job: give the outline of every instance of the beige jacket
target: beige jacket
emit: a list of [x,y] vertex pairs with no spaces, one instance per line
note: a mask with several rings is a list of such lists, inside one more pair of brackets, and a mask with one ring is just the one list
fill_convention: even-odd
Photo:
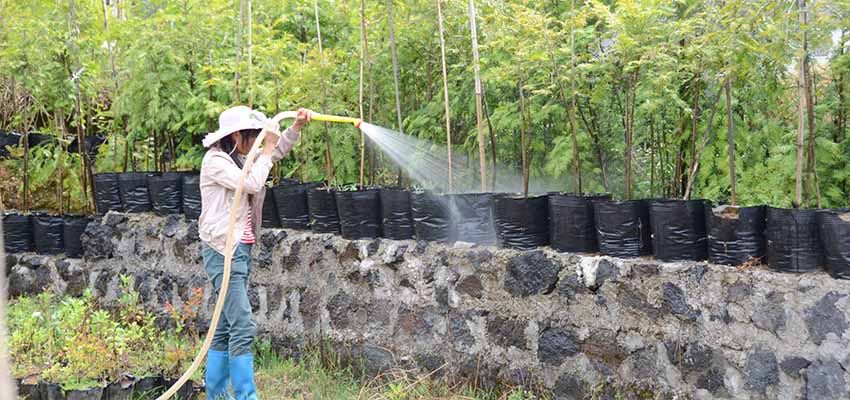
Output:
[[[227,153],[214,146],[204,155],[200,175],[200,186],[202,201],[202,211],[198,222],[199,238],[221,254],[225,252],[230,213],[236,189],[239,184],[241,170]],[[237,222],[233,229],[234,251],[247,222],[249,206],[249,195],[251,195],[250,209],[252,213],[252,227],[254,235],[259,241],[262,219],[262,207],[266,193],[265,184],[273,163],[281,159],[289,152],[301,133],[288,128],[280,137],[271,155],[259,154],[245,180],[243,193],[237,213]]]

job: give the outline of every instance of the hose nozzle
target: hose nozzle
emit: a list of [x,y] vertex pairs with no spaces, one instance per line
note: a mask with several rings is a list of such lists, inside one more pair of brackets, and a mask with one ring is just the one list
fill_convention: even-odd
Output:
[[317,121],[331,122],[344,123],[350,123],[359,128],[362,121],[360,119],[356,118],[340,116],[328,115],[317,113],[312,115],[311,119]]
[[[311,119],[317,121],[329,122],[344,123],[350,123],[359,129],[363,120],[358,118],[339,116],[322,114],[320,113],[314,113]],[[278,114],[273,117],[273,120],[278,123],[283,119],[296,119],[297,113],[293,111],[286,111]]]

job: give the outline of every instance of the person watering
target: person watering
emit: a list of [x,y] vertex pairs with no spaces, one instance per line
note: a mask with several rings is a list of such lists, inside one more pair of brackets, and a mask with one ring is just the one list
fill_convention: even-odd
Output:
[[[203,138],[203,146],[209,149],[203,158],[200,176],[202,210],[198,224],[205,270],[218,295],[223,275],[224,255],[228,234],[239,239],[232,258],[229,289],[226,295],[222,315],[218,322],[206,362],[205,381],[207,398],[211,400],[220,398],[233,399],[228,391],[228,382],[232,382],[236,400],[252,400],[257,398],[254,380],[252,347],[256,330],[247,291],[251,266],[251,249],[260,231],[263,200],[266,194],[265,183],[273,163],[283,158],[291,149],[300,136],[300,130],[311,118],[313,111],[299,108],[295,122],[281,135],[279,127],[262,113],[245,106],[236,106],[223,111],[219,118],[219,129]],[[266,130],[262,151],[257,157],[245,180],[243,196],[238,200],[237,225],[233,232],[229,232],[229,216],[245,159],[262,129]]]

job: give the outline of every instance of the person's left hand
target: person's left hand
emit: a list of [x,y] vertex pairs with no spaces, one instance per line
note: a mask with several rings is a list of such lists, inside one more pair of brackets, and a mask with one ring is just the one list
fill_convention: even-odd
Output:
[[311,120],[314,111],[308,109],[302,108],[298,108],[297,115],[292,127],[295,130],[300,130],[305,124]]

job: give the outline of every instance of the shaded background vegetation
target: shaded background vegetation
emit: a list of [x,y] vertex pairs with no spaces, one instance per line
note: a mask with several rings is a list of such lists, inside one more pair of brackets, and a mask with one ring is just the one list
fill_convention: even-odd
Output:
[[[733,122],[738,203],[790,206],[794,199],[798,127],[805,122],[802,206],[845,207],[850,189],[850,138],[847,131],[850,15],[850,4],[847,0],[778,2],[773,0],[679,1],[642,0],[536,1],[476,0],[487,162],[518,171],[522,164],[520,133],[525,123],[529,137],[528,163],[532,181],[546,177],[563,191],[606,192],[626,198],[626,157],[631,156],[632,197],[682,197],[687,190],[689,170],[698,159],[691,197],[730,201],[728,118]],[[328,113],[357,116],[359,111],[360,59],[360,3],[353,0],[320,0],[317,4],[323,51],[320,57],[313,1],[266,0],[3,0],[0,4],[0,130],[40,132],[56,138],[30,150],[24,166],[23,149],[13,149],[11,158],[0,162],[3,206],[81,211],[87,208],[87,173],[78,155],[64,150],[80,135],[101,135],[108,139],[91,161],[94,172],[198,169],[203,153],[199,138],[217,126],[218,113],[236,103],[249,104],[269,114],[302,106],[322,110],[324,81]],[[387,7],[391,3],[398,58],[400,101],[404,133],[444,144],[446,139],[439,35],[434,1],[365,2],[368,51],[364,77],[364,119],[398,130]],[[442,1],[454,152],[467,159],[460,168],[478,169],[478,149],[472,51],[467,1]],[[326,179],[323,124],[312,124],[291,156],[275,169],[274,176],[313,180]],[[361,138],[350,127],[329,125],[336,184],[358,181]],[[398,169],[378,155],[372,164],[366,157],[367,183],[394,183]],[[799,101],[810,92],[811,114]],[[575,133],[579,159],[574,158],[571,126]],[[520,114],[520,86],[524,94],[525,115]],[[631,152],[626,151],[627,136],[633,138]]]

